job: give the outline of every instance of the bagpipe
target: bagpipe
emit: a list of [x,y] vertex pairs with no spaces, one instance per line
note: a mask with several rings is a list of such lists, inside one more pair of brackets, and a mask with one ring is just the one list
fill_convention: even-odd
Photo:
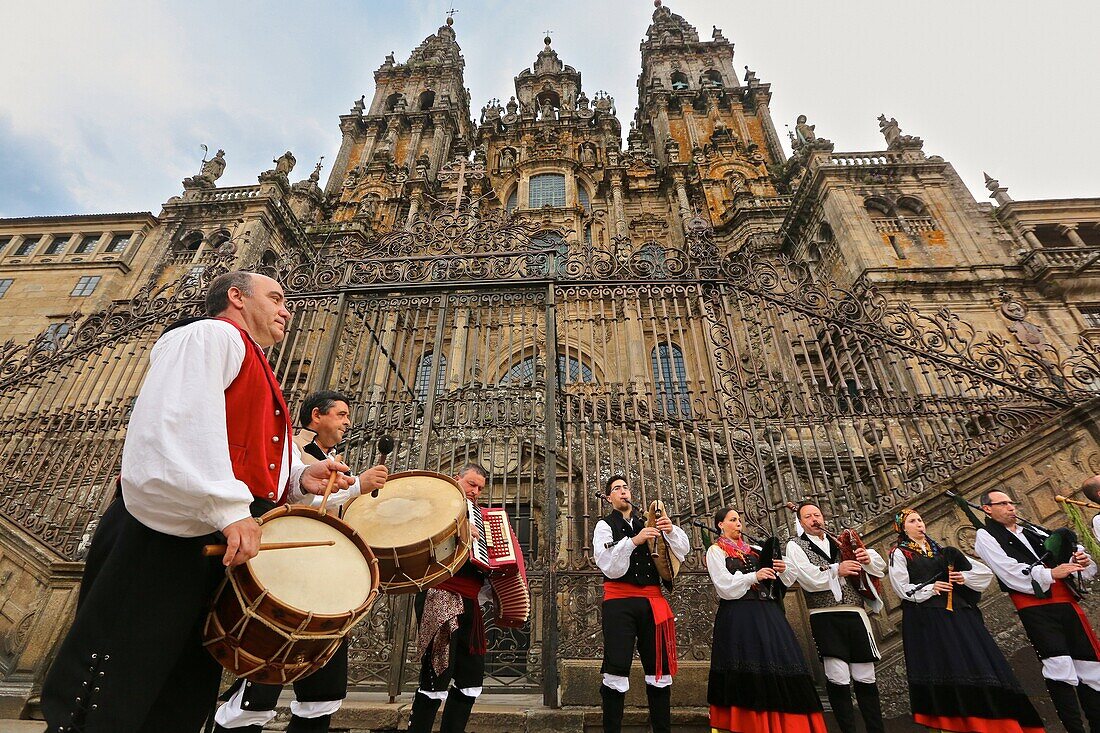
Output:
[[[857,551],[866,549],[865,545],[857,531],[853,529],[844,529],[838,534],[833,534],[819,524],[815,526],[837,543],[842,561],[857,561],[856,556]],[[860,596],[868,600],[875,601],[882,599],[882,588],[880,579],[867,573],[862,567],[859,573],[853,576],[847,576],[848,583]],[[786,507],[797,514],[797,505],[793,502],[787,502]]]
[[[944,543],[938,543],[939,551],[936,557],[941,567],[932,576],[918,584],[906,592],[907,597],[912,598],[916,592],[938,581],[945,581],[950,582],[950,574],[956,571],[963,572],[971,570],[973,566],[970,559],[959,549]],[[972,596],[968,600],[972,605],[976,605],[980,592],[961,586],[959,592]],[[946,610],[954,612],[954,583],[946,595]],[[926,533],[926,540],[933,541]]]
[[[1040,565],[1051,568],[1072,562],[1079,543],[1077,533],[1069,527],[1056,528],[1052,530],[1017,515],[1016,522],[1041,537],[1043,551],[1036,561],[1032,563],[1025,569],[1024,574],[1029,575],[1034,568]],[[984,529],[985,525],[972,510],[984,511],[981,506],[971,503],[955,492],[948,491],[944,493],[959,506],[976,529]],[[1076,579],[1073,575],[1065,577],[1065,584],[1073,597],[1078,600],[1088,592],[1078,570]],[[1043,591],[1035,580],[1031,580],[1035,597],[1041,599],[1050,597],[1050,591]],[[1088,504],[1084,502],[1067,500],[1059,494],[1056,498],[1064,509],[1072,504]],[[1074,518],[1070,515],[1071,523]]]
[[[649,552],[662,582],[670,591],[673,587],[675,579],[679,573],[682,563],[672,551],[665,536],[661,532],[658,537],[647,541]],[[659,498],[650,503],[648,510],[645,513],[646,527],[656,528],[656,524],[659,519],[666,515],[665,508],[662,500]],[[608,501],[609,497],[603,493],[598,491],[593,493],[598,501]],[[642,516],[641,510],[630,500],[624,499],[634,512]]]

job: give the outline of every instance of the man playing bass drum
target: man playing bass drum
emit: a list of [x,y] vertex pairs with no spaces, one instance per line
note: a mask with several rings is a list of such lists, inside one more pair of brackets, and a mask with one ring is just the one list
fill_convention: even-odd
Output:
[[648,547],[648,541],[663,535],[672,553],[682,561],[691,547],[686,532],[672,524],[667,515],[657,520],[656,527],[647,527],[644,517],[634,516],[628,479],[621,475],[612,475],[605,484],[605,494],[613,510],[596,524],[593,539],[594,560],[604,576],[604,598],[602,606],[602,625],[604,640],[601,693],[604,733],[617,733],[621,731],[625,698],[634,649],[638,649],[645,674],[651,728],[654,733],[671,733],[670,688],[676,669],[676,646],[672,611],[662,593],[659,574]]

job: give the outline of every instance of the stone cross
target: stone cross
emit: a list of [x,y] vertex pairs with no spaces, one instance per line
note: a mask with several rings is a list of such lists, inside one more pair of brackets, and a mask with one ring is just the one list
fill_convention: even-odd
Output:
[[457,189],[454,208],[455,214],[459,213],[466,185],[467,179],[474,181],[483,179],[485,174],[485,167],[478,163],[471,163],[464,157],[458,156],[455,160],[441,168],[438,175],[439,181],[457,181]]

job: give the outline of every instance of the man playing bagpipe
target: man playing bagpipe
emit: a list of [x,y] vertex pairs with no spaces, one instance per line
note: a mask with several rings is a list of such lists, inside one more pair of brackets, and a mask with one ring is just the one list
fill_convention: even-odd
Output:
[[1009,593],[1027,635],[1042,662],[1042,673],[1058,715],[1068,733],[1084,733],[1086,729],[1081,720],[1082,709],[1093,733],[1100,733],[1100,645],[1077,600],[1076,575],[1088,580],[1096,574],[1096,565],[1077,543],[1076,535],[1065,527],[1045,534],[1040,528],[1022,521],[1017,515],[1015,502],[1003,491],[996,490],[983,493],[980,506],[987,516],[983,527],[976,532],[975,551],[993,571],[1002,589]]

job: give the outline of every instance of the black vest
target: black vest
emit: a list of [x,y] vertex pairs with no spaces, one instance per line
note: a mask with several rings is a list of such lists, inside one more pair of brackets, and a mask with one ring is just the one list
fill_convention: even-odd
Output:
[[[1015,533],[1010,531],[1003,525],[987,517],[984,527],[1011,559],[1029,566],[1035,564],[1039,558],[1043,558],[1046,551],[1043,545],[1044,539],[1025,525],[1022,529],[1023,536],[1031,547],[1030,551]],[[998,586],[1005,592],[1013,591],[997,577]]]
[[[937,580],[947,580],[947,571],[945,559],[940,553],[932,557],[916,552],[906,552],[900,548],[896,551],[903,553],[906,560],[910,584],[921,584],[933,578]],[[981,592],[965,586],[955,585],[953,592],[953,609],[958,610],[972,607],[976,607],[980,599]],[[909,604],[932,608],[946,608],[947,595],[942,593],[933,596],[924,602],[917,604],[903,596],[902,600],[903,604]]]
[[[605,582],[610,580],[629,583],[639,586],[660,585],[660,577],[649,551],[648,543],[643,543],[631,552],[629,569],[622,577],[614,579],[605,578]],[[616,544],[626,537],[633,537],[646,526],[645,519],[634,516],[629,524],[620,512],[613,511],[603,519],[610,527],[612,534],[612,544]]]

